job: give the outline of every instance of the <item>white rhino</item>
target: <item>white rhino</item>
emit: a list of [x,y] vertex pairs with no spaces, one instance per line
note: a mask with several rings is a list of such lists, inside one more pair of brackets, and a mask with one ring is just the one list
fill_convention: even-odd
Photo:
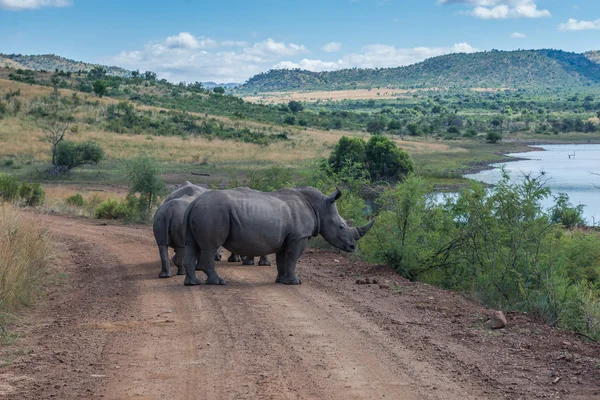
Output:
[[349,227],[338,213],[335,202],[342,195],[338,189],[329,197],[314,188],[306,187],[295,189],[282,189],[275,192],[265,193],[245,188],[208,192],[197,198],[190,204],[185,213],[185,250],[184,265],[186,272],[184,285],[198,285],[201,281],[195,276],[196,265],[207,274],[206,284],[226,284],[215,272],[214,254],[221,245],[233,253],[259,256],[275,253],[278,272],[276,282],[286,284],[301,284],[296,272],[296,264],[308,243],[308,239],[319,234],[332,245],[345,251],[354,251],[358,240],[374,225],[374,220],[364,227],[358,228]]

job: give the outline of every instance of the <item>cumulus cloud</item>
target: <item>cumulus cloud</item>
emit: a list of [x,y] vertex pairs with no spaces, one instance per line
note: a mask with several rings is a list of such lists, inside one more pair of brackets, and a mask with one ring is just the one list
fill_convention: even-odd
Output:
[[467,43],[458,43],[450,47],[439,47],[435,48],[429,47],[403,48],[398,48],[390,45],[374,44],[363,47],[362,52],[349,54],[344,56],[338,60],[333,62],[317,60],[304,59],[298,62],[285,61],[278,63],[273,67],[277,69],[289,69],[298,68],[318,72],[328,70],[334,70],[357,67],[362,68],[376,68],[395,67],[407,65],[419,62],[431,57],[452,53],[470,53],[479,51]]
[[124,51],[113,57],[110,61],[125,68],[155,71],[161,78],[176,82],[181,81],[193,82],[198,81],[241,82],[258,73],[269,69],[274,64],[285,58],[300,55],[308,52],[305,46],[292,43],[279,42],[272,39],[268,39],[251,44],[243,41],[217,41],[211,38],[195,36],[188,32],[181,32],[162,41],[148,43],[141,50]]
[[561,23],[559,26],[559,30],[577,31],[588,30],[600,30],[600,19],[592,21],[578,20],[571,18],[565,23]]
[[519,39],[526,38],[526,35],[522,33],[516,32],[513,33],[509,36],[514,39]]
[[341,43],[337,42],[332,42],[325,44],[321,49],[326,52],[339,52],[341,49]]
[[482,19],[499,19],[536,18],[551,17],[550,10],[540,9],[539,10],[535,0],[439,0],[438,3],[444,5],[449,5],[460,4],[468,6],[472,9],[466,12],[467,15]]
[[46,7],[66,7],[72,5],[72,0],[0,0],[0,9],[5,9],[18,11],[21,10],[28,10],[41,8]]
[[394,67],[420,62],[427,58],[450,53],[470,53],[478,50],[467,43],[460,43],[447,47],[429,47],[399,48],[390,45],[376,44],[365,46],[360,51],[343,55],[333,60],[323,60],[306,57],[308,49],[303,45],[269,39],[250,43],[242,41],[219,41],[207,37],[195,36],[188,32],[182,32],[157,42],[149,42],[142,48],[137,50],[123,51],[106,62],[130,69],[149,70],[157,73],[159,77],[175,82],[184,81],[188,82],[203,81],[230,82],[243,82],[254,75],[272,69],[290,69],[299,68],[317,72],[357,67],[363,68]]

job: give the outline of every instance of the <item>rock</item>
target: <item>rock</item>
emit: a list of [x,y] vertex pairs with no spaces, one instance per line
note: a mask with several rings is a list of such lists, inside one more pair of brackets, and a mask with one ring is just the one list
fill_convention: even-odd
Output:
[[503,312],[497,310],[491,318],[489,324],[491,329],[499,329],[503,328],[507,325],[507,321],[505,316],[504,316]]
[[373,281],[369,278],[366,278],[365,280],[365,284],[371,284],[372,282]]
[[356,284],[362,285],[366,283],[365,281],[361,279],[357,279],[356,282]]
[[378,284],[378,279],[374,278],[372,280],[373,285],[374,284]]
[[380,289],[388,289],[390,288],[389,284],[379,284]]

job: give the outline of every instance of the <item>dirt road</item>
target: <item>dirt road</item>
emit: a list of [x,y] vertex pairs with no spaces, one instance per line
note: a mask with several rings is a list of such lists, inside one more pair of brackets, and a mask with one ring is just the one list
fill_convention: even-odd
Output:
[[[385,268],[351,262],[341,255],[310,249],[301,259],[298,267],[304,283],[299,286],[274,285],[275,268],[221,263],[218,273],[229,282],[228,286],[183,287],[183,276],[157,280],[160,267],[150,228],[101,224],[95,221],[53,215],[48,218],[53,236],[60,242],[61,270],[69,274],[62,284],[51,284],[48,297],[18,329],[25,337],[11,349],[18,355],[9,366],[0,369],[0,395],[15,399],[77,398],[136,399],[410,399],[554,398],[589,399],[600,395],[600,376],[596,364],[600,358],[600,349],[573,336],[538,323],[523,315],[509,314],[509,326],[501,331],[491,331],[484,325],[490,312],[458,295],[402,280]],[[356,276],[375,277],[390,284],[389,289],[373,285],[355,285]]]

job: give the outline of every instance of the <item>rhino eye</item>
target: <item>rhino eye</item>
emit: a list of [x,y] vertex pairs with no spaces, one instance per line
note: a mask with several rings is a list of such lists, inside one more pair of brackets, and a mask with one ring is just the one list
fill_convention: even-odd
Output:
[[341,223],[343,224],[340,224],[339,228],[342,229],[346,228],[345,227],[345,224]]

